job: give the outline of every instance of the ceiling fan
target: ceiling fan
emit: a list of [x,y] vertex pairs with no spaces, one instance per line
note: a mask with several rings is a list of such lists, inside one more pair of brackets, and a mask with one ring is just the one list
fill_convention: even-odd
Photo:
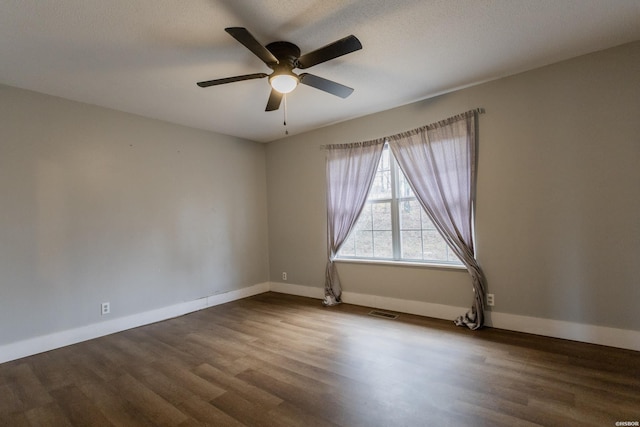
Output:
[[224,30],[228,33],[264,62],[267,66],[273,70],[271,74],[257,73],[198,82],[198,86],[203,88],[218,85],[240,81],[267,77],[272,88],[265,111],[273,111],[279,109],[284,94],[292,92],[299,83],[304,84],[343,98],[348,97],[354,89],[324,78],[308,73],[297,74],[292,71],[297,68],[305,69],[358,50],[363,49],[360,41],[353,35],[348,36],[301,56],[301,51],[295,44],[284,41],[277,41],[263,46],[246,28],[238,27],[231,27]]

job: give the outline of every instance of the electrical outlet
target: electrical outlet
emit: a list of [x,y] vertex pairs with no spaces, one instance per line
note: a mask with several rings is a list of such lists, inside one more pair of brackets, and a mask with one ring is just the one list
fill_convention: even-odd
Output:
[[486,300],[487,306],[494,306],[495,302],[495,298],[494,294],[487,294],[486,296]]
[[287,274],[286,272],[282,272],[282,280],[286,281],[287,279]]
[[110,313],[110,304],[109,302],[105,302],[101,304],[101,315],[105,315]]

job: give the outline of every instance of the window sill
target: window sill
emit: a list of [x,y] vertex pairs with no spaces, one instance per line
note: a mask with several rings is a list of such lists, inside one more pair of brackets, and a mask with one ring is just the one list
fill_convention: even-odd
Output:
[[418,262],[404,261],[382,260],[359,259],[355,258],[335,258],[334,261],[340,263],[365,264],[403,267],[440,269],[451,270],[466,271],[466,267],[463,265],[440,263],[432,263]]

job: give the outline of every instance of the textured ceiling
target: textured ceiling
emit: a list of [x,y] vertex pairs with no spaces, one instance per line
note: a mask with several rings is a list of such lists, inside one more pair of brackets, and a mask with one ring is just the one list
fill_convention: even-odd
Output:
[[445,92],[640,39],[640,0],[260,0],[0,0],[0,83],[256,141],[266,142],[284,137],[283,111],[264,112],[270,88],[266,79],[245,81],[202,89],[194,84],[199,81],[271,70],[223,30],[230,26],[246,27],[263,44],[279,40],[294,42],[306,53],[348,35],[357,35],[364,49],[305,70],[356,89],[347,100],[301,85],[287,97],[289,134],[294,134],[413,102]]

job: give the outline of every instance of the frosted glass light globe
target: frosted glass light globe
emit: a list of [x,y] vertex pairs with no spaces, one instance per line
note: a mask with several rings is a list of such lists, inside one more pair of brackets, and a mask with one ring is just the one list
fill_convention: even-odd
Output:
[[274,75],[276,76],[271,77],[269,81],[273,89],[283,94],[289,93],[295,89],[299,81],[297,77],[293,75],[287,74]]

